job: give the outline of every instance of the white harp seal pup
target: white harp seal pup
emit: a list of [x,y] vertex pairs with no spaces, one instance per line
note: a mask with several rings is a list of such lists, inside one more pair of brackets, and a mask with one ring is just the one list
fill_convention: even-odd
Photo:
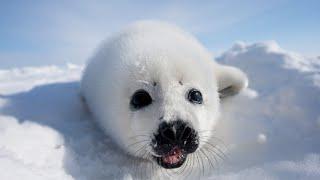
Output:
[[210,52],[197,40],[190,34],[173,25],[164,22],[142,21],[133,24],[126,29],[116,34],[105,41],[91,58],[85,68],[81,82],[81,91],[85,101],[98,124],[119,148],[139,161],[151,164],[153,170],[158,171],[164,170],[174,176],[189,176],[191,169],[199,169],[203,166],[208,166],[215,163],[222,155],[210,141],[214,134],[215,127],[219,119],[221,99],[234,95],[246,87],[248,83],[247,76],[241,70],[215,62]]

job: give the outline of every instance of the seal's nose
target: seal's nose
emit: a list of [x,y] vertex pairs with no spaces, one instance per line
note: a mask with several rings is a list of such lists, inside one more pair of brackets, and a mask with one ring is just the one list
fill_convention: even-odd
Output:
[[[177,120],[170,123],[164,122],[159,125],[159,132],[163,137],[172,142],[174,142],[178,140],[183,140],[189,136],[191,132],[191,128],[187,126],[187,124],[181,120]],[[184,139],[181,139],[182,138]]]
[[196,131],[187,123],[181,120],[175,120],[177,121],[167,122],[163,122],[159,125],[158,132],[155,136],[155,143],[157,144],[157,148],[154,150],[159,152],[160,154],[165,153],[166,153],[172,150],[173,148],[178,147],[185,151],[187,153],[191,153],[195,151],[197,149],[198,145],[198,136]]

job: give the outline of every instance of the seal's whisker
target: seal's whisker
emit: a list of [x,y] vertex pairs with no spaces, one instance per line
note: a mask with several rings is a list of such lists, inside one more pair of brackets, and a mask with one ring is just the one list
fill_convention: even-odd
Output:
[[145,134],[141,134],[133,136],[132,136],[127,139],[133,139],[139,137],[143,137],[150,138],[150,136]]
[[204,151],[205,150],[200,149],[200,153],[202,153],[205,157],[212,168],[213,170],[214,168],[214,167],[212,163],[210,158],[208,156]]
[[150,141],[148,140],[144,140],[142,141],[135,142],[133,143],[128,145],[127,148],[128,149],[132,148],[136,146],[138,146],[138,145],[143,143],[147,144],[149,143],[145,143]]

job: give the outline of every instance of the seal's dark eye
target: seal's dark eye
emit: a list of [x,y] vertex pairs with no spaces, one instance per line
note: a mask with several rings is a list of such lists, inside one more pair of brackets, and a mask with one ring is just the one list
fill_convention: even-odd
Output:
[[130,104],[131,104],[132,108],[137,109],[139,109],[149,105],[152,103],[152,99],[150,95],[147,91],[141,89],[141,90],[136,91],[132,96]]
[[203,100],[202,95],[200,91],[195,89],[190,89],[192,90],[189,90],[187,97],[190,102],[196,104],[202,104]]

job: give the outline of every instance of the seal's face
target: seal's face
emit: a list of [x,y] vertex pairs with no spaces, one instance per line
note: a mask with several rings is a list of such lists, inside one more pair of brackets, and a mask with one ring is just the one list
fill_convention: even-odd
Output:
[[[178,168],[184,164],[189,154],[196,152],[211,134],[217,119],[219,110],[219,99],[217,86],[214,78],[206,78],[211,75],[201,71],[207,68],[196,64],[191,60],[187,61],[184,66],[180,66],[180,61],[172,57],[172,59],[164,62],[171,62],[169,67],[167,63],[159,62],[156,64],[141,60],[139,66],[135,66],[130,68],[136,68],[135,73],[129,75],[125,84],[130,85],[129,96],[129,100],[127,106],[129,115],[126,124],[130,124],[130,128],[132,133],[128,148],[134,155],[142,157],[150,152],[152,160],[162,167],[167,169]],[[140,151],[139,148],[145,149]]]
[[212,132],[219,117],[219,103],[220,99],[238,92],[247,85],[246,76],[238,69],[220,65],[213,61],[209,52],[196,40],[189,34],[184,32],[177,27],[162,23],[144,22],[135,25],[107,41],[92,58],[85,70],[82,81],[82,92],[91,112],[105,132],[125,151],[134,156],[155,162],[162,167],[167,169],[180,167],[188,162],[188,157],[199,152],[212,136]]

